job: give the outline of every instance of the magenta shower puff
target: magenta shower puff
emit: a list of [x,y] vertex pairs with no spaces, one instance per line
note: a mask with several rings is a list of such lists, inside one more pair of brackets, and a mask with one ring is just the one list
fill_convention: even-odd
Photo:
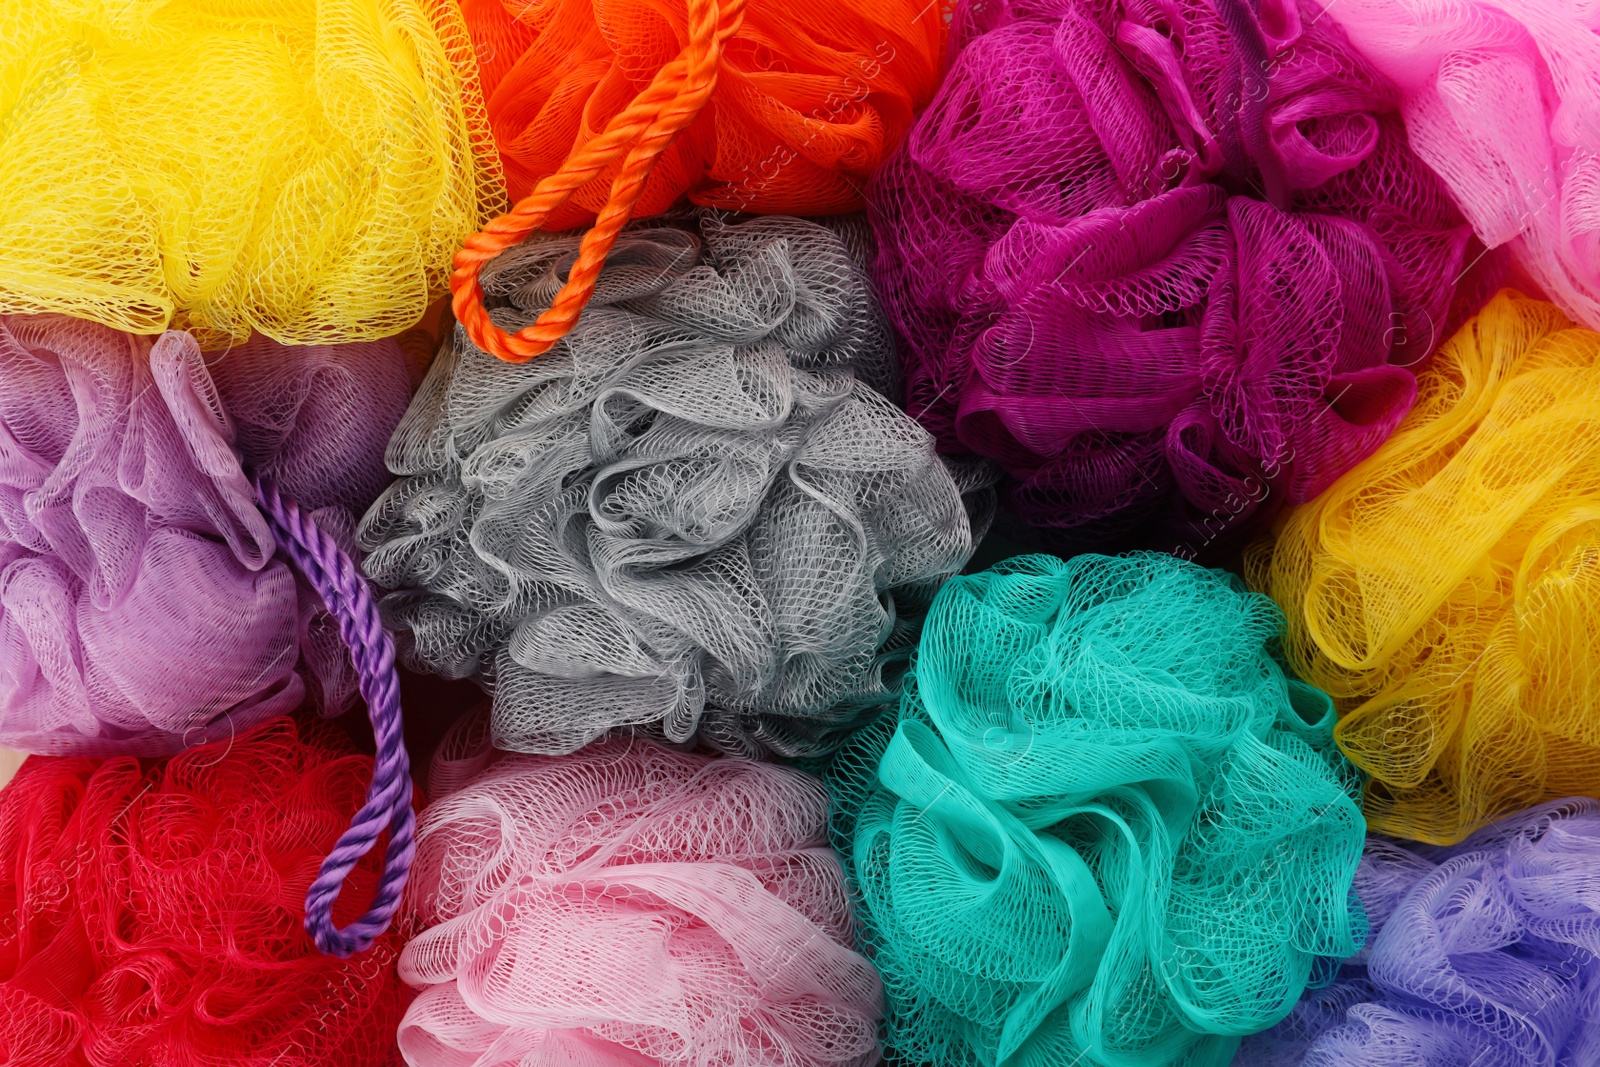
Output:
[[353,701],[357,677],[321,601],[276,551],[267,520],[258,510],[246,471],[269,478],[315,513],[320,524],[349,540],[354,518],[385,485],[382,447],[409,400],[412,383],[403,352],[395,341],[290,348],[259,338],[233,350],[204,356],[188,333],[168,332],[155,341],[57,315],[0,317],[0,746],[51,754],[163,754],[242,730],[260,719],[311,702],[332,713]]
[[1007,469],[1012,509],[1073,547],[1104,550],[1144,545],[1195,555],[1224,534],[1314,495],[1386,438],[1415,399],[1414,369],[1494,284],[1500,258],[1480,258],[1470,229],[1436,177],[1408,148],[1396,88],[1351,49],[1335,23],[1290,0],[1206,0],[1000,0],[957,8],[951,68],[937,96],[871,190],[883,299],[904,342],[906,404],[948,453],[986,455]]

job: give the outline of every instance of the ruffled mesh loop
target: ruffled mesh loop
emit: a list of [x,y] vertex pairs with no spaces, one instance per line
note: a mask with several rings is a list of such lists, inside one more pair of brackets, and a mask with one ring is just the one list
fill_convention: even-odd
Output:
[[[851,0],[819,10],[760,4],[748,11],[743,0],[691,0],[665,5],[562,0],[531,6],[518,0],[470,0],[462,6],[477,45],[491,120],[517,205],[468,239],[455,258],[451,285],[456,316],[475,346],[510,362],[522,362],[548,352],[578,322],[628,220],[660,214],[680,201],[738,211],[818,216],[862,209],[861,187],[932,94],[942,53],[949,6],[912,0]],[[508,328],[486,312],[480,274],[487,263],[537,230],[556,231],[580,225],[589,227],[555,291],[531,324]]]

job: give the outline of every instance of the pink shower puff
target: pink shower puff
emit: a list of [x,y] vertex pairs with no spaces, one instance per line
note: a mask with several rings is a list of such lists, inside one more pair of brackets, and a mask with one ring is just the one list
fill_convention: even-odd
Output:
[[222,354],[203,355],[188,333],[169,332],[154,340],[59,316],[0,316],[0,746],[56,755],[165,754],[236,732],[309,699],[328,712],[342,711],[356,696],[356,680],[337,632],[315,593],[279,557],[242,465],[273,478],[348,540],[354,518],[384,486],[383,444],[407,404],[412,384],[404,354],[396,342],[289,348],[261,338]]
[[[458,790],[435,800],[418,819],[418,854],[407,893],[420,934],[401,953],[400,977],[422,990],[399,1026],[399,1047],[411,1067],[636,1067],[649,1064],[864,1065],[876,1062],[881,993],[875,970],[851,946],[852,926],[840,865],[825,843],[827,802],[819,781],[781,766],[679,752],[638,738],[603,741],[566,757],[502,755]],[[435,762],[431,786],[447,788],[478,757],[460,752]],[[453,733],[457,746],[476,720],[466,718]]]
[[1507,246],[1516,264],[1564,311],[1592,329],[1600,329],[1600,4],[1584,0],[1334,0],[1324,9],[1344,30],[1353,46],[1402,89],[1402,111],[1413,150],[1441,177],[1478,236],[1489,247]]

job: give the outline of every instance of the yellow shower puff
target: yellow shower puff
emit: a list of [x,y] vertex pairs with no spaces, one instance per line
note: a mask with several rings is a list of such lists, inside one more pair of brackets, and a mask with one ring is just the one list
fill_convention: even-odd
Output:
[[1301,677],[1332,695],[1342,715],[1334,736],[1351,760],[1370,775],[1364,807],[1371,830],[1437,843],[1453,843],[1493,818],[1549,798],[1600,794],[1600,334],[1577,327],[1552,305],[1504,291],[1442,347],[1418,376],[1419,400],[1390,440],[1316,499],[1283,517],[1271,542],[1255,545],[1245,559],[1249,581],[1279,602],[1289,620],[1284,652]]
[[0,0],[0,313],[61,312],[139,334],[189,328],[210,348],[245,339],[253,328],[286,344],[349,341],[392,335],[418,321],[429,301],[444,291],[454,249],[503,206],[503,182],[484,112],[469,38],[453,0]]

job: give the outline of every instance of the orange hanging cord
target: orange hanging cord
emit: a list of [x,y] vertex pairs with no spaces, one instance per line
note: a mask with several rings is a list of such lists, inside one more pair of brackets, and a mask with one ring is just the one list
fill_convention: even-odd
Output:
[[[608,253],[630,217],[656,161],[681,131],[694,121],[716,88],[724,43],[740,30],[746,0],[688,0],[689,41],[676,58],[658,71],[648,86],[594,138],[567,158],[559,170],[540,181],[529,195],[467,240],[454,257],[450,284],[454,314],[476,346],[508,362],[522,363],[544,353],[573,328],[591,296]],[[585,234],[570,274],[549,308],[531,325],[511,335],[491,323],[478,277],[485,264],[538,229],[560,206],[626,151],[626,157],[594,225]]]

